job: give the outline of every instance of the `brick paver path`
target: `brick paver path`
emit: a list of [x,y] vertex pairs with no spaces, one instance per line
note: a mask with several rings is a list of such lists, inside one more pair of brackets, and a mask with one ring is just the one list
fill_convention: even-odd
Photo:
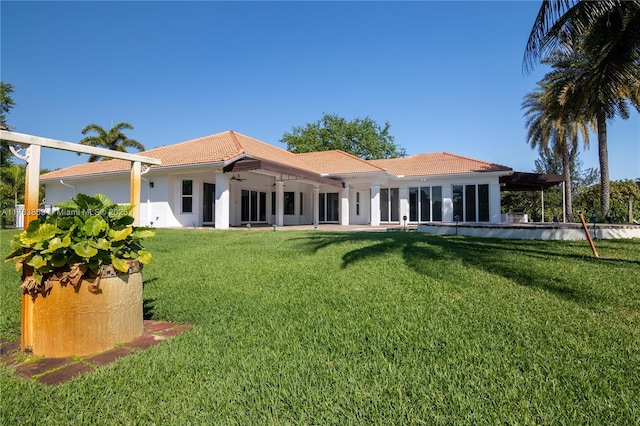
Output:
[[0,364],[4,365],[15,370],[22,376],[35,380],[44,385],[56,385],[72,379],[80,375],[92,372],[97,368],[108,364],[118,359],[155,345],[167,339],[183,332],[191,327],[187,325],[178,325],[173,323],[145,320],[143,333],[137,338],[132,341],[98,354],[81,357],[47,358],[29,356],[21,352],[19,342],[11,342],[0,338]]

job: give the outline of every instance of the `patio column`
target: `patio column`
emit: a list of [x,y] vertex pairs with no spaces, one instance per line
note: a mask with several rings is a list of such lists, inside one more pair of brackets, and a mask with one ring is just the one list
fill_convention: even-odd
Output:
[[380,226],[380,185],[377,183],[373,183],[370,188],[371,190],[371,212],[370,210],[371,215],[370,226]]
[[544,195],[544,187],[541,187],[541,220],[544,224],[545,220],[545,214]]
[[313,189],[313,224],[318,224],[319,222],[319,186],[318,184],[314,184]]
[[284,181],[276,181],[276,226],[280,227],[284,226]]
[[[403,186],[399,188],[399,199],[400,211],[399,217],[401,225],[406,225],[409,220],[409,191],[407,186]],[[408,221],[404,222],[403,219],[406,215]]]
[[349,192],[350,188],[349,184],[345,183],[342,192],[341,208],[340,215],[340,224],[344,226],[349,225]]
[[489,186],[489,205],[490,223],[497,223],[501,222],[501,207],[500,186],[499,182],[497,183],[491,183]]
[[214,215],[215,223],[214,225],[216,229],[228,229],[230,224],[229,218],[230,206],[230,199],[229,180],[228,175],[225,175],[222,170],[216,170],[215,189],[215,198],[216,198]]

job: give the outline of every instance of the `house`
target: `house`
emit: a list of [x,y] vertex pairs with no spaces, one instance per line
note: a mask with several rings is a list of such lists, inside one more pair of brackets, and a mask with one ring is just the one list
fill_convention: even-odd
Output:
[[[342,151],[329,151],[295,154],[233,131],[227,131],[197,139],[144,151],[141,155],[161,159],[162,165],[143,169],[140,211],[140,224],[162,227],[214,226],[221,229],[249,224],[261,224],[278,226],[331,223],[347,225],[415,224],[429,222],[500,222],[500,178],[514,174],[511,168],[444,152],[392,159],[364,160]],[[129,203],[130,163],[123,160],[110,160],[79,164],[42,175],[40,180],[46,186],[46,203],[54,205],[71,198],[77,193],[103,193],[117,203]]]

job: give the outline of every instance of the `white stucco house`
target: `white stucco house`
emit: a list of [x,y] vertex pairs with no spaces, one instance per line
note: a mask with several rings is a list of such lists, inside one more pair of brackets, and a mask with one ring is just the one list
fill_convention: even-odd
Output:
[[[500,178],[514,174],[510,167],[443,152],[417,155],[403,158],[366,161],[341,151],[330,151],[296,154],[233,131],[228,131],[142,152],[144,156],[161,159],[162,165],[149,167],[143,174],[140,210],[140,226],[173,227],[214,226],[221,229],[249,224],[278,226],[331,223],[345,225],[415,224],[429,222],[500,222]],[[41,175],[41,181],[46,187],[46,203],[54,205],[74,197],[76,193],[103,193],[117,203],[129,203],[130,165],[128,161],[114,159],[80,164]]]

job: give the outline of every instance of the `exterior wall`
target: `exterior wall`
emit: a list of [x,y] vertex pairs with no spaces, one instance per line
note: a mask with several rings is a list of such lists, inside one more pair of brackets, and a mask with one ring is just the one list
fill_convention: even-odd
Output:
[[[278,214],[272,214],[272,193],[278,192],[278,185],[274,186],[274,177],[244,171],[233,175],[243,180],[230,180],[231,174],[223,174],[221,167],[195,167],[160,171],[153,170],[143,176],[141,191],[140,224],[158,227],[194,227],[203,225],[204,183],[216,184],[215,227],[223,230],[231,226],[244,226],[247,222],[242,220],[242,189],[266,193],[266,220],[262,222],[266,225],[277,223]],[[284,182],[281,193],[294,192],[295,214],[282,215],[282,225],[299,225],[312,224],[317,218],[318,200],[314,193],[315,186],[317,193],[338,193],[339,201],[338,222],[344,225],[350,224],[379,226],[380,222],[380,188],[398,188],[400,197],[398,205],[399,220],[391,223],[403,224],[403,216],[410,218],[409,187],[442,186],[442,222],[454,222],[453,212],[452,189],[454,185],[472,185],[489,184],[489,223],[500,223],[500,196],[499,173],[479,173],[468,175],[415,178],[400,178],[373,176],[344,179],[345,189],[294,180]],[[46,183],[46,205],[54,205],[72,198],[77,193],[95,194],[103,193],[117,203],[129,204],[129,173],[119,175],[65,180],[64,184],[55,181]],[[192,212],[182,212],[182,182],[185,178],[193,181]],[[302,214],[300,214],[300,193],[302,197]]]
[[[459,224],[442,224],[430,223],[428,224],[420,224],[417,228],[417,232],[441,235],[461,235],[474,237],[531,240],[588,240],[581,224],[556,224],[552,223],[536,224]],[[640,226],[635,225],[599,224],[595,231],[590,227],[589,232],[591,237],[597,240],[608,239],[640,239]]]
[[[453,205],[453,187],[456,185],[489,185],[489,223],[496,223],[500,222],[500,196],[499,175],[485,173],[483,174],[473,174],[461,176],[440,176],[418,179],[389,180],[380,188],[399,188],[400,200],[399,204],[400,208],[399,217],[401,223],[404,216],[410,219],[409,210],[409,188],[414,187],[440,186],[442,189],[442,222],[454,222]],[[417,224],[419,221],[407,222]]]

